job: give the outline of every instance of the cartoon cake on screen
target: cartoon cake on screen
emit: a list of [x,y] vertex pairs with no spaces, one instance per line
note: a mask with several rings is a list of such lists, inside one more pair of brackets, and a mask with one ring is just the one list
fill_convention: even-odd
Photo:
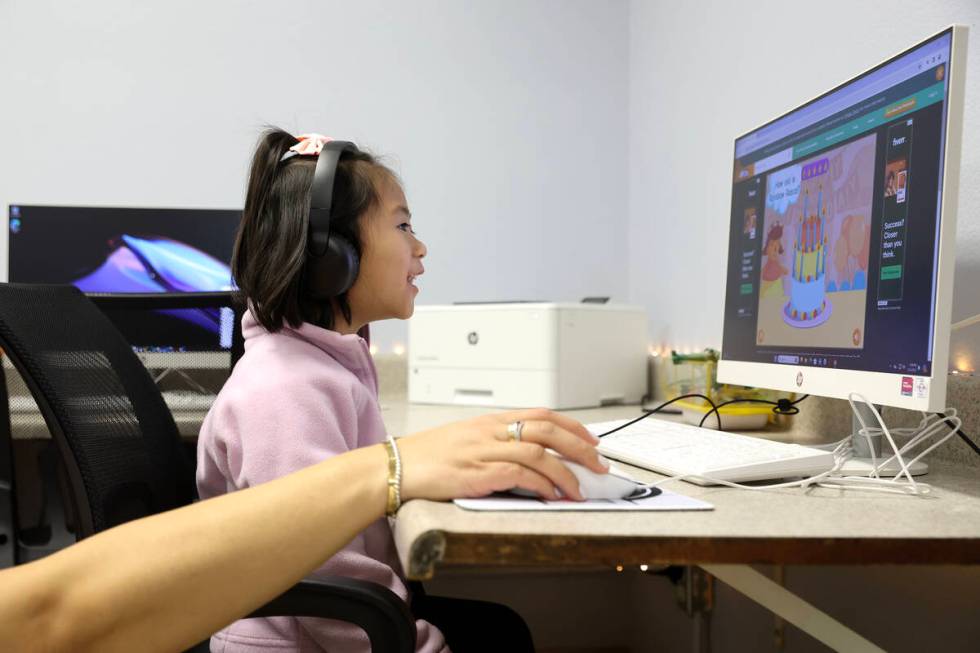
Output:
[[828,301],[826,293],[826,249],[827,237],[825,233],[826,209],[823,205],[823,189],[819,187],[815,212],[810,211],[809,191],[804,191],[802,215],[795,229],[795,241],[793,247],[793,266],[791,271],[789,300],[783,310],[785,320],[791,325],[797,327],[812,327],[823,323],[830,315],[832,306]]
[[846,348],[862,348],[865,324],[876,136],[872,134],[773,170],[767,176],[760,273],[757,344],[776,346]]

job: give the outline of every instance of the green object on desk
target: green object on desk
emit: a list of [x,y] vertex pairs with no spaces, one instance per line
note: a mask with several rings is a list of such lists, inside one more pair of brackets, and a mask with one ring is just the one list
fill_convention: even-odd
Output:
[[707,348],[701,352],[689,354],[681,354],[672,349],[671,354],[671,359],[674,364],[678,364],[686,362],[717,362],[719,358],[719,351],[709,348]]

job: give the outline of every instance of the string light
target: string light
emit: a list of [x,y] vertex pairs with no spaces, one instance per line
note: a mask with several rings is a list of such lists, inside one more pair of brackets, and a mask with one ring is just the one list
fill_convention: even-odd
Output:
[[970,357],[965,355],[956,356],[952,373],[957,374],[972,374],[974,370]]
[[406,350],[405,346],[400,343],[396,343],[393,347],[393,353],[397,356],[402,356],[405,354]]

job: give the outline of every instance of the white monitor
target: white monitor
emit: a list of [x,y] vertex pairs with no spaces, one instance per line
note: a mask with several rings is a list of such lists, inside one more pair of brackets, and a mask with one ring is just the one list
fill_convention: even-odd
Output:
[[843,398],[856,391],[877,404],[927,411],[941,410],[945,405],[967,37],[967,28],[954,25],[793,110],[735,139],[723,344],[717,377],[723,382]]

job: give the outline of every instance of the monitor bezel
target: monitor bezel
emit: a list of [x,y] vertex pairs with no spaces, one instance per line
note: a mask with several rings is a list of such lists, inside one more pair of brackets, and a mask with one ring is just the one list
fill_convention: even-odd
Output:
[[[870,73],[948,33],[951,37],[950,59],[947,66],[948,82],[947,111],[944,149],[937,272],[936,301],[933,307],[934,329],[931,372],[929,376],[755,362],[726,359],[724,350],[719,361],[717,375],[719,382],[846,399],[854,392],[877,404],[922,411],[935,412],[945,409],[955,253],[955,240],[961,152],[968,28],[962,25],[951,25],[854,76],[806,102],[736,137],[735,142],[746,136],[843,88]],[[902,377],[927,380],[927,396],[906,396],[901,393]]]
[[[115,205],[111,204],[53,204],[38,202],[11,202],[6,205],[3,219],[5,229],[3,262],[0,266],[0,282],[9,282],[10,268],[10,240],[9,236],[11,207],[58,209],[69,209],[121,211],[176,211],[199,212],[227,212],[241,214],[241,208],[192,206],[148,206],[128,204]],[[231,363],[232,348],[213,348],[204,350],[154,352],[148,351],[133,351],[148,369],[230,369]]]

